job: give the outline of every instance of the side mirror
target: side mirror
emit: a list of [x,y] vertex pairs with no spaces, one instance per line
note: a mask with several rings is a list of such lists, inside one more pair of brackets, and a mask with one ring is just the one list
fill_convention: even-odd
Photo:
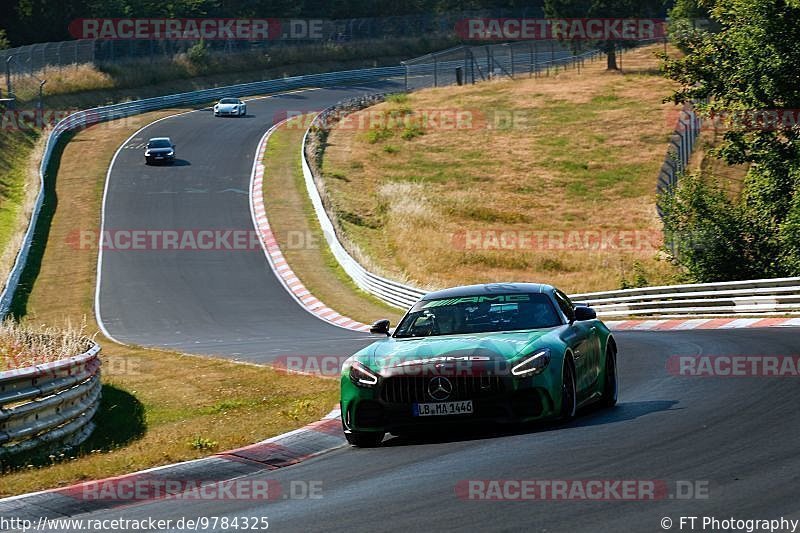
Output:
[[371,334],[383,334],[389,337],[390,320],[386,319],[382,319],[377,321],[371,326],[370,331]]
[[575,306],[575,321],[586,321],[596,319],[597,317],[596,311],[591,308],[587,306]]

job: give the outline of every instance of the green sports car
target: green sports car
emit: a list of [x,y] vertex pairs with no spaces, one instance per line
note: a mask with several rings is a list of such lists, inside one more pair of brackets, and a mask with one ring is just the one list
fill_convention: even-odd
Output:
[[379,445],[387,432],[398,435],[426,428],[440,428],[449,424],[523,422],[545,419],[571,419],[580,407],[597,401],[612,407],[617,401],[616,343],[610,331],[589,307],[573,304],[564,293],[548,285],[520,283],[458,287],[427,294],[409,310],[392,334],[388,320],[377,321],[371,328],[372,333],[387,336],[349,357],[343,365],[341,380],[341,407],[343,428],[348,441],[355,446],[370,447]]

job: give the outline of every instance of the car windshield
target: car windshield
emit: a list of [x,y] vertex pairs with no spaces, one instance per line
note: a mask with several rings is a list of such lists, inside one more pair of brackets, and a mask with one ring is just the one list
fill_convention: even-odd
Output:
[[170,141],[165,139],[160,139],[156,140],[152,140],[149,142],[147,147],[152,149],[153,148],[170,148],[172,147]]
[[409,312],[397,327],[394,336],[399,338],[408,337],[419,337],[550,328],[560,325],[560,320],[550,299],[546,294],[532,294],[486,295],[419,301]]
[[238,99],[230,98],[225,98],[220,101],[220,104],[237,104],[239,103]]

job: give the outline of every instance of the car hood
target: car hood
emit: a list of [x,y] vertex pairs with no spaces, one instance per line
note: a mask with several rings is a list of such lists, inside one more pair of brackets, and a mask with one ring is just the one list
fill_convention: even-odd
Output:
[[238,104],[217,104],[217,109],[219,110],[226,111],[230,111],[238,107],[240,105]]
[[150,154],[166,154],[173,151],[173,149],[171,148],[152,148],[145,150]]
[[452,367],[493,369],[505,373],[508,363],[536,348],[542,341],[542,337],[553,331],[548,329],[510,332],[496,332],[466,335],[399,339],[391,338],[375,343],[355,356],[358,360],[384,376],[389,376],[415,369],[441,368],[443,365]]

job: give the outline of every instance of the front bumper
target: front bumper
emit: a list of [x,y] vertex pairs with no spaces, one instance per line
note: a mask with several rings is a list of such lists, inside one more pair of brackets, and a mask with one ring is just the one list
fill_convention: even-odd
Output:
[[244,111],[236,110],[219,110],[214,112],[215,116],[219,116],[218,117],[222,116],[231,117],[240,116],[244,114]]
[[175,155],[169,156],[146,156],[145,159],[148,164],[163,163],[173,163],[175,160]]
[[421,386],[428,378],[414,378],[423,382],[407,388],[407,392],[396,393],[401,388],[389,378],[382,379],[374,388],[356,387],[346,375],[342,379],[342,418],[345,431],[401,433],[411,431],[455,426],[484,425],[494,423],[518,423],[553,418],[557,417],[560,388],[554,384],[547,371],[539,376],[520,378],[509,376],[492,377],[492,385],[488,387],[457,385],[454,396],[444,401],[455,401],[472,400],[474,413],[458,415],[420,417],[414,415],[413,403],[437,403],[426,396]]

